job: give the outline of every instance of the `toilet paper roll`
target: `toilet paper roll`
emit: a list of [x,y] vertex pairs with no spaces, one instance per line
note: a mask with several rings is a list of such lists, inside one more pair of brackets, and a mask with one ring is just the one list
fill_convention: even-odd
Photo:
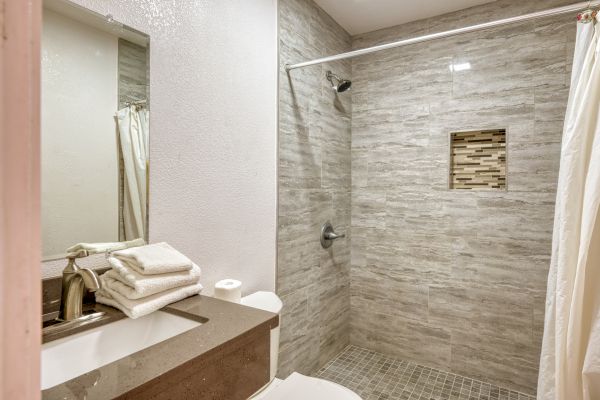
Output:
[[240,281],[232,279],[225,279],[216,283],[214,289],[214,297],[219,299],[237,303],[240,303],[241,297],[241,287],[242,283]]

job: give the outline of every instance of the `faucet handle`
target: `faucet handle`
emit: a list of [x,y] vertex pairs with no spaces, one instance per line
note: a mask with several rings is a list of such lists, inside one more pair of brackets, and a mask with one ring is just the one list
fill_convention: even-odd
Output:
[[345,233],[343,234],[339,234],[335,233],[334,229],[331,223],[328,221],[321,227],[321,232],[320,241],[323,248],[326,249],[332,246],[334,240],[346,237]]
[[88,251],[86,250],[79,250],[75,252],[68,253],[66,257],[68,261],[68,262],[67,266],[63,269],[63,274],[68,274],[77,272],[80,268],[77,264],[75,260],[78,258],[88,257]]
[[83,249],[79,249],[79,250],[72,252],[68,253],[66,256],[67,259],[83,258],[88,256],[90,255],[88,251],[88,250]]

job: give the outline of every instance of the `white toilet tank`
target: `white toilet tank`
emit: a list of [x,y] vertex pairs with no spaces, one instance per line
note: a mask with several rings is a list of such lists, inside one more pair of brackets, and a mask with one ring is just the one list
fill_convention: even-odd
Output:
[[[281,309],[283,304],[281,300],[274,292],[259,291],[242,298],[240,304],[278,314],[280,318]],[[270,379],[273,380],[276,376],[278,364],[279,345],[280,327],[279,326],[271,330],[270,341]]]

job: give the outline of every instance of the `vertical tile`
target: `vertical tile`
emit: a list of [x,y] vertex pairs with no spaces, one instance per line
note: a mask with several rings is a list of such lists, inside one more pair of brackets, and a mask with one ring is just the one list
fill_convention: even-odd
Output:
[[284,296],[282,296],[283,307],[281,317],[280,356],[278,376],[283,379],[295,371],[306,374],[310,374],[318,367],[319,347],[318,300],[313,295],[317,290],[316,285],[311,285]]
[[[334,93],[324,74],[325,69],[332,69],[341,76],[350,77],[351,63],[346,61],[286,72],[282,68],[280,74],[279,97],[279,191],[278,275],[277,279],[278,293],[283,299],[279,377],[285,377],[292,372],[311,373],[344,348],[349,342],[350,287],[351,183],[351,117],[352,109],[351,92],[340,95]],[[279,32],[281,68],[283,64],[350,50],[351,38],[338,24],[312,1],[300,0],[282,0],[279,6]],[[347,232],[347,238],[336,242],[328,251],[321,248],[319,237],[321,227],[329,219],[337,230]]]

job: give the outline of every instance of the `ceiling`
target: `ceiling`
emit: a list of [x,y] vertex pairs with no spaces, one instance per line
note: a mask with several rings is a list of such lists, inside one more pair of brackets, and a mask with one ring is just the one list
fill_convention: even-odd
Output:
[[322,8],[352,35],[368,32],[404,23],[447,13],[494,1],[493,0],[369,0],[314,0]]

